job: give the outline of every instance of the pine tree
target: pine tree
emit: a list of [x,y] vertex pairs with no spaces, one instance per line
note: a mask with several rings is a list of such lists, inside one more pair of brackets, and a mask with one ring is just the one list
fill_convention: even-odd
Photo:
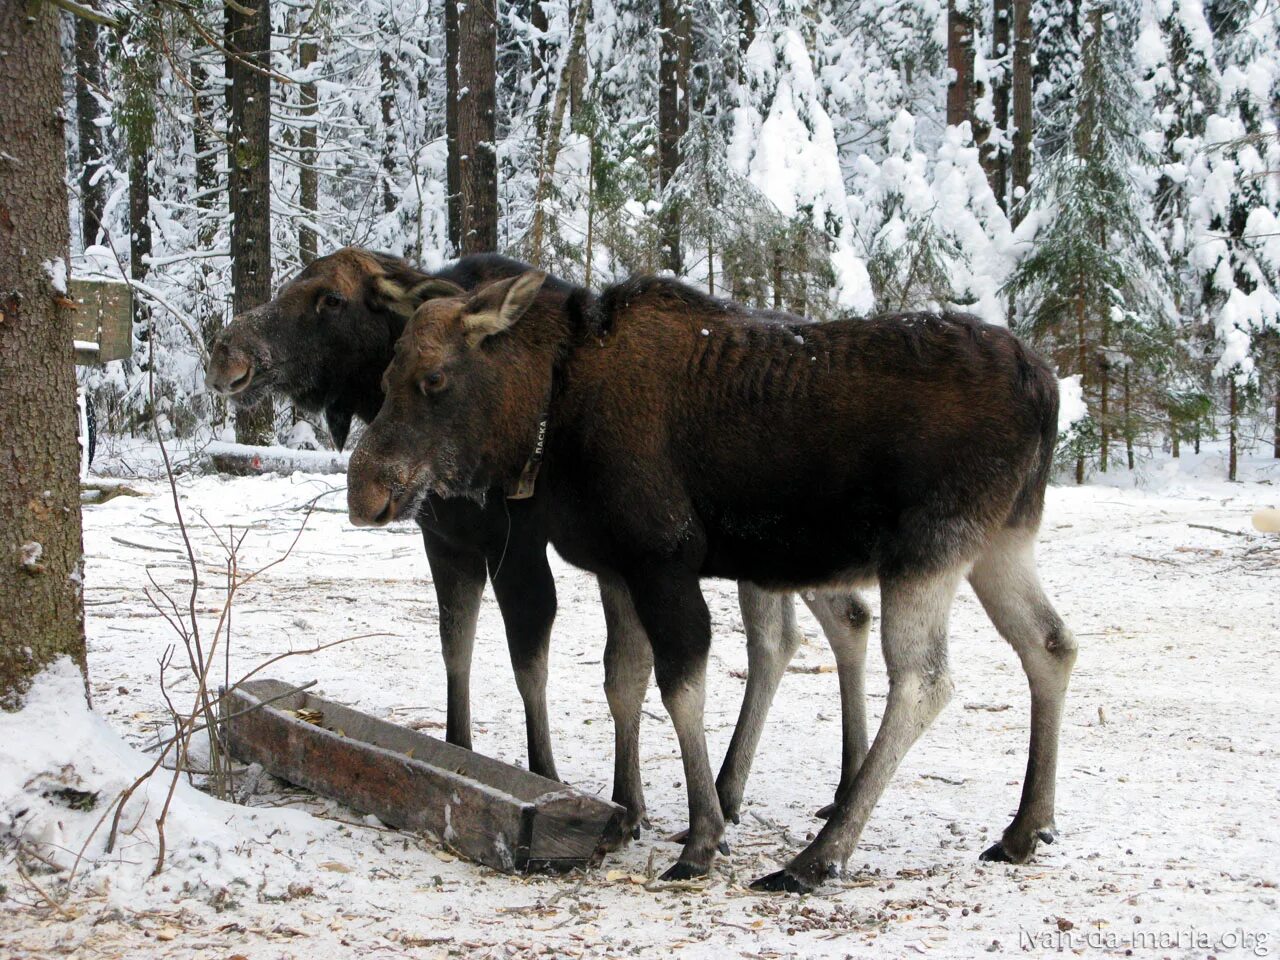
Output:
[[1076,481],[1083,482],[1087,462],[1096,457],[1102,471],[1108,470],[1114,438],[1131,433],[1124,412],[1125,384],[1131,399],[1135,365],[1154,364],[1167,348],[1166,307],[1170,298],[1164,255],[1146,226],[1148,219],[1141,185],[1135,180],[1134,169],[1152,162],[1141,138],[1141,109],[1133,79],[1132,46],[1135,23],[1128,9],[1110,0],[1089,0],[1081,11],[1081,69],[1075,85],[1078,97],[1071,111],[1059,109],[1044,137],[1049,149],[1027,195],[1027,217],[1036,217],[1040,228],[1030,251],[1018,265],[1008,285],[1023,303],[1023,328],[1056,360],[1060,372],[1080,375],[1091,417],[1064,446],[1076,460]]

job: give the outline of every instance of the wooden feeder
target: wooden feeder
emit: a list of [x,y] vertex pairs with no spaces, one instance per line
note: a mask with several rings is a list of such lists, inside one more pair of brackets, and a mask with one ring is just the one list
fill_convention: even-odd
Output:
[[608,800],[304,692],[291,692],[292,685],[274,680],[256,680],[239,685],[223,697],[224,735],[231,754],[242,761],[259,763],[271,774],[375,816],[392,827],[430,832],[467,858],[505,872],[545,870],[560,872],[592,864],[601,839],[624,810]]
[[69,283],[68,294],[75,304],[74,319],[75,362],[80,365],[95,365],[130,357],[133,347],[133,315],[132,292],[128,284],[119,281],[78,279],[72,278]]

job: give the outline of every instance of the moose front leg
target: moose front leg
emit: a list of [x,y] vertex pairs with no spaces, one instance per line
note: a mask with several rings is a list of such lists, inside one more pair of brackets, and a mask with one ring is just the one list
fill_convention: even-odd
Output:
[[446,741],[470,749],[472,744],[470,710],[469,681],[477,621],[485,580],[485,561],[482,553],[455,549],[424,529],[424,540],[437,598],[441,641],[447,676],[447,710]]
[[661,875],[663,880],[680,880],[707,874],[724,833],[724,821],[707,753],[704,726],[705,675],[710,642],[710,616],[696,575],[681,567],[667,566],[627,577],[634,606],[653,647],[656,677],[665,707],[672,719],[681,751],[689,806],[689,832],[678,862]]
[[529,770],[541,776],[558,781],[552,746],[546,694],[550,640],[557,607],[555,584],[547,558],[545,537],[525,535],[526,526],[514,526],[500,553],[489,557],[490,577],[503,617],[511,660],[525,711]]

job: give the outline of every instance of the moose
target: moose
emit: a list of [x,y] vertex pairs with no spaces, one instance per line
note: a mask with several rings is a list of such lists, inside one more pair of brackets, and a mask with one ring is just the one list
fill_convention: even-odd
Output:
[[949,611],[960,580],[967,578],[990,618],[1020,658],[1032,692],[1028,769],[1017,814],[983,859],[1023,863],[1053,837],[1058,730],[1077,644],[1040,586],[1033,553],[1057,434],[1058,384],[1051,370],[1007,330],[954,313],[913,313],[806,326],[768,322],[669,278],[634,277],[569,310],[541,272],[530,272],[423,302],[400,337],[385,376],[385,402],[350,457],[348,511],[354,524],[380,525],[417,512],[424,496],[479,497],[520,475],[540,451],[539,490],[551,543],[567,561],[625,587],[652,650],[657,682],[678,739],[687,785],[690,825],[681,854],[663,878],[682,879],[708,873],[725,826],[707,755],[703,725],[704,685],[711,627],[699,580],[724,577],[775,591],[879,584],[882,603],[881,635],[890,686],[882,722],[854,777],[837,790],[833,811],[814,841],[783,868],[754,882],[759,890],[806,891],[842,870],[881,794],[908,749],[938,715],[951,695],[947,640]]
[[[346,444],[353,418],[370,423],[383,403],[382,377],[405,325],[420,302],[525,274],[528,265],[490,253],[465,257],[436,274],[423,273],[401,259],[357,248],[345,248],[312,262],[281,287],[273,300],[232,320],[214,342],[206,378],[209,388],[245,406],[276,390],[304,409],[323,412],[337,447]],[[447,741],[471,748],[469,680],[478,612],[487,573],[502,614],[510,655],[525,710],[529,768],[557,780],[546,701],[548,650],[556,606],[555,585],[547,559],[548,517],[540,482],[534,482],[533,496],[511,497],[506,475],[495,474],[492,486],[468,488],[462,496],[436,495],[424,489],[412,512],[421,528],[439,607],[440,632],[447,677]],[[739,601],[748,642],[748,680],[740,715],[717,782],[720,811],[736,822],[750,768],[773,695],[802,637],[790,598],[743,583]],[[606,622],[606,686],[616,731],[613,799],[628,810],[614,843],[638,834],[645,812],[638,748],[641,703],[652,671],[650,647],[623,583],[605,575],[600,584]],[[867,750],[862,672],[871,612],[855,593],[844,591],[807,593],[805,598],[837,656],[844,723],[842,789],[847,789]],[[569,316],[590,298],[586,291],[549,277],[540,286],[546,310]]]

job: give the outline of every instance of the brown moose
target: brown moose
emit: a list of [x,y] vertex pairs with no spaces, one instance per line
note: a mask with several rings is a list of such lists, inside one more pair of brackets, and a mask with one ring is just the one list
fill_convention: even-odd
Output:
[[958,584],[966,576],[992,620],[1020,657],[1032,691],[1031,736],[1027,774],[1017,815],[983,859],[1023,862],[1054,835],[1054,790],[1060,720],[1077,644],[1039,585],[1033,553],[1056,438],[1057,386],[1052,371],[1006,330],[954,314],[909,314],[800,327],[752,322],[748,312],[666,279],[640,277],[609,288],[591,309],[565,312],[537,271],[422,305],[398,342],[384,381],[386,400],[350,459],[348,501],[353,523],[378,524],[413,514],[425,493],[475,497],[520,475],[545,438],[539,482],[552,544],[570,562],[626,586],[652,647],[659,687],[679,739],[689,796],[690,828],[682,853],[666,879],[706,874],[725,828],[705,746],[702,706],[711,621],[698,583],[701,577],[730,578],[777,590],[879,583],[882,601],[882,643],[891,685],[881,726],[855,777],[838,791],[833,813],[815,840],[784,868],[755,882],[763,890],[807,890],[842,869],[883,789],[907,750],[950,699],[947,618]]
[[[273,300],[234,319],[213,344],[207,378],[209,388],[247,405],[273,390],[306,409],[323,411],[339,448],[344,444],[353,418],[371,422],[382,404],[381,378],[408,318],[421,301],[524,273],[528,265],[493,254],[466,256],[437,274],[425,274],[399,259],[356,248],[346,248],[316,260],[282,286]],[[502,613],[511,657],[525,709],[529,764],[532,771],[556,779],[546,700],[548,651],[556,604],[555,586],[547,559],[547,518],[540,483],[531,497],[509,500],[501,479],[489,490],[469,489],[464,497],[426,496],[417,511],[438,600],[448,696],[446,736],[450,743],[471,747],[469,680],[477,617],[487,573]],[[748,643],[749,671],[740,717],[717,782],[722,812],[736,821],[750,767],[770,703],[800,639],[791,599],[744,583],[739,596]],[[620,840],[637,830],[645,812],[638,748],[640,705],[651,671],[650,648],[624,587],[607,578],[600,583],[607,623],[606,682],[617,729],[613,798],[628,810]],[[862,672],[870,615],[862,600],[846,591],[805,596],[839,659],[844,726],[843,782],[846,788],[867,750]],[[546,308],[568,315],[588,294],[551,277],[542,286]]]

